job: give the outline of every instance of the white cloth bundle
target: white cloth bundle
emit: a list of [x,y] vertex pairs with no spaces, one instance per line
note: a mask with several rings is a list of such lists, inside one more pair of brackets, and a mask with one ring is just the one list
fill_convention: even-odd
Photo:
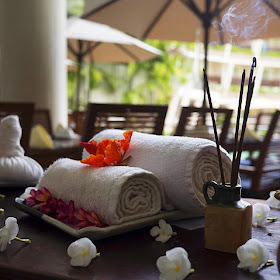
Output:
[[[221,177],[219,167],[216,146],[215,142],[206,139],[174,136],[162,136],[133,132],[130,145],[127,154],[132,156],[128,163],[129,166],[139,167],[152,172],[159,178],[163,185],[166,194],[166,198],[178,209],[183,210],[194,216],[203,215],[205,202],[202,190],[204,182],[212,180],[219,182]],[[105,138],[112,139],[123,139],[123,130],[112,129],[105,130],[95,135],[93,139],[98,142]],[[231,159],[226,151],[222,148],[222,159],[226,181],[230,181],[231,165]],[[84,149],[83,154],[83,158],[88,157],[88,152]]]
[[150,172],[140,168],[124,166],[94,167],[75,160],[64,158],[56,161],[49,167],[39,182],[36,188],[46,187],[52,194],[54,198],[61,199],[67,203],[73,199],[76,208],[83,208],[88,211],[94,210],[103,223],[110,224],[118,224],[157,214],[161,209],[164,203],[164,192],[161,184],[157,177]]
[[20,125],[18,116],[14,115],[9,115],[1,120],[0,127],[0,181],[1,185],[12,186],[22,186],[35,185],[43,174],[43,170],[39,163],[34,160],[30,157],[24,156],[24,151],[20,144],[20,140],[22,133],[22,129]]

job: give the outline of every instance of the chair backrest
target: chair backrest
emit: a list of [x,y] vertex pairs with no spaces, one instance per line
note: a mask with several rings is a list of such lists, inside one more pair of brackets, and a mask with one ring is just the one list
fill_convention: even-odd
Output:
[[[243,189],[242,192],[242,196],[247,197],[259,197],[266,198],[269,192],[278,188],[280,176],[279,177],[280,165],[280,138],[276,128],[279,128],[280,115],[280,111],[277,110],[273,113],[262,113],[261,117],[257,121],[256,127],[261,139],[254,142],[251,142],[246,145],[246,150],[250,151],[250,155],[248,159],[241,161],[239,172],[241,177]],[[268,122],[267,118],[269,115],[270,121]],[[264,121],[264,127],[262,120]]]
[[26,152],[29,146],[29,141],[33,116],[34,110],[34,103],[22,102],[0,102],[0,119],[8,115],[18,115],[22,129],[21,145]]
[[[203,114],[205,117],[205,125],[210,126],[208,127],[213,127],[212,122],[210,109],[205,107],[199,107],[201,108],[193,107],[183,107],[181,113],[177,127],[175,133],[176,136],[187,136],[190,129],[195,128],[197,121]],[[230,122],[233,111],[230,109],[218,108],[214,110],[219,136],[219,141],[222,146],[224,142],[225,143],[230,125]]]
[[39,124],[43,126],[49,134],[53,137],[53,131],[51,121],[50,113],[49,109],[35,109],[33,119],[32,126],[34,126]]
[[[261,113],[261,116],[257,121],[256,126],[256,131],[258,131],[258,128],[262,127],[261,117],[267,116],[266,117],[270,115],[270,122],[269,122],[267,130],[262,141],[261,148],[259,151],[259,155],[255,165],[257,167],[255,168],[260,168],[262,169],[268,156],[268,153],[277,153],[279,156],[280,150],[279,152],[280,145],[276,144],[274,147],[273,137],[275,133],[276,132],[277,132],[278,123],[280,119],[280,111],[278,110],[277,110],[273,113]],[[277,142],[279,142],[280,144],[279,134],[277,137]],[[275,152],[274,148],[276,148]]]
[[82,137],[82,141],[88,141],[97,133],[105,129],[116,128],[125,130],[130,129],[141,132],[156,134],[161,135],[163,131],[164,122],[167,110],[167,106],[153,105],[139,105],[117,104],[99,104],[89,103],[87,109],[83,132]]
[[73,129],[74,132],[80,135],[82,135],[84,123],[85,122],[86,112],[84,111],[73,111],[73,112],[68,114],[68,126]]
[[268,131],[268,128],[271,122],[272,118],[272,117],[275,112],[271,112],[264,111],[260,112],[259,112],[256,117],[255,125],[254,129],[258,134],[263,135]]

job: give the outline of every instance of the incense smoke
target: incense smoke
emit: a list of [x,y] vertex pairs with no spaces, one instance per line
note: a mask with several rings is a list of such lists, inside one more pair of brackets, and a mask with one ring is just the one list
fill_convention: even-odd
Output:
[[248,40],[253,39],[259,37],[260,38],[262,34],[264,34],[267,28],[267,24],[271,19],[267,12],[268,7],[264,4],[262,0],[243,0],[243,3],[238,3],[231,6],[225,14],[219,24],[219,28],[223,34],[224,38],[224,42],[232,43],[237,36],[239,40]]

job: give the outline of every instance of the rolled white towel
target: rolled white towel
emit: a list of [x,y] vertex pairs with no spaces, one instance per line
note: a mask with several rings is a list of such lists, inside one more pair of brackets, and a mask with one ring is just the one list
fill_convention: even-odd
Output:
[[[127,154],[132,156],[128,163],[129,166],[140,167],[154,173],[160,180],[163,184],[167,199],[178,209],[188,212],[194,216],[203,215],[204,211],[205,201],[203,194],[203,184],[207,181],[213,180],[219,183],[221,178],[219,167],[216,146],[215,142],[201,138],[197,138],[173,136],[162,136],[133,132],[129,148]],[[93,139],[98,142],[105,138],[112,139],[123,139],[123,130],[112,129],[105,130],[95,135]],[[222,159],[226,181],[230,181],[231,165],[231,160],[227,152],[221,148],[222,155]],[[88,153],[84,148],[83,153],[83,158],[88,157]]]
[[24,155],[24,150],[20,144],[20,140],[22,133],[22,129],[20,125],[19,119],[17,115],[9,115],[1,120],[0,127],[0,181],[1,185],[14,186],[22,186],[35,185],[43,174],[43,170],[39,163],[33,159]]
[[126,166],[111,166],[98,168],[85,164],[83,164],[78,161],[65,158],[56,161],[49,167],[37,185],[36,188],[46,187],[52,194],[54,198],[61,199],[67,203],[72,199],[75,204],[75,208],[83,208],[88,211],[94,210],[103,223],[110,224],[117,224],[157,214],[161,210],[164,197],[164,192],[161,183],[155,175],[148,171],[138,168],[134,168]]

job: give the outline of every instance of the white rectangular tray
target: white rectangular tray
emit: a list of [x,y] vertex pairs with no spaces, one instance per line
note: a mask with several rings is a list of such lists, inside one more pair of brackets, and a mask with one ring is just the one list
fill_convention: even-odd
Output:
[[44,221],[51,225],[56,227],[65,232],[77,238],[87,237],[93,240],[98,240],[106,238],[128,232],[136,230],[142,228],[156,225],[161,218],[168,222],[179,220],[187,218],[194,218],[189,213],[182,211],[178,210],[172,211],[164,211],[160,213],[153,216],[147,217],[132,221],[123,223],[119,225],[112,225],[102,228],[92,226],[81,229],[77,229],[43,213],[33,208],[26,205],[23,199],[17,197],[15,200],[15,206],[19,209],[29,214],[40,218]]

